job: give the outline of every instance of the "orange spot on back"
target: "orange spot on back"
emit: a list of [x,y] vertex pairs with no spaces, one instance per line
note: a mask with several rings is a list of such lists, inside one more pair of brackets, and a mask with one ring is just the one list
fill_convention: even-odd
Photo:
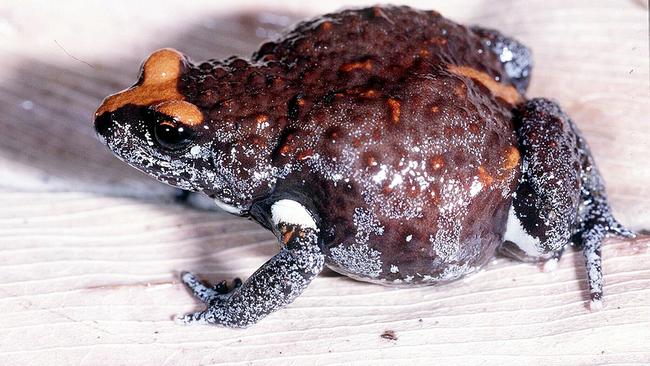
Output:
[[478,169],[478,177],[480,182],[486,187],[492,184],[494,180],[494,179],[486,170],[483,166],[479,166]]
[[372,70],[373,64],[371,60],[369,59],[364,60],[366,61],[361,61],[346,63],[342,65],[341,64],[340,71],[347,72],[348,72],[359,69],[363,69],[368,71]]
[[518,92],[513,86],[504,84],[498,82],[492,77],[486,73],[477,70],[471,67],[465,66],[448,65],[448,71],[460,76],[468,77],[478,82],[487,88],[495,96],[504,100],[509,104],[514,105],[518,103],[522,100],[522,96]]
[[294,148],[294,135],[292,134],[288,134],[290,135],[287,135],[286,139],[279,151],[281,155],[286,156],[292,152],[293,152]]
[[202,123],[203,117],[198,107],[184,100],[184,96],[179,92],[177,86],[178,80],[184,70],[186,61],[183,55],[179,52],[168,47],[154,52],[146,60],[143,67],[143,79],[141,84],[112,95],[106,98],[96,112],[95,117],[107,112],[112,112],[128,104],[140,106],[155,106],[157,110],[170,116],[188,125],[194,125]]
[[256,123],[261,124],[262,124],[268,121],[268,116],[267,116],[263,114],[260,114],[255,117],[255,119]]
[[401,105],[399,101],[395,99],[391,98],[390,97],[387,101],[387,102],[390,108],[392,121],[395,123],[399,122],[400,117],[401,113]]
[[507,170],[511,170],[519,165],[520,158],[520,154],[518,150],[515,146],[511,146],[508,150],[503,167]]

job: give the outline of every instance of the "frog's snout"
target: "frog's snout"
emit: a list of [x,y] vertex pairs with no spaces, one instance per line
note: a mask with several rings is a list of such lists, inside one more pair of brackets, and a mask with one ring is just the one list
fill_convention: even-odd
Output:
[[105,112],[95,118],[94,125],[96,133],[100,136],[101,140],[105,141],[110,134],[113,123],[112,112]]

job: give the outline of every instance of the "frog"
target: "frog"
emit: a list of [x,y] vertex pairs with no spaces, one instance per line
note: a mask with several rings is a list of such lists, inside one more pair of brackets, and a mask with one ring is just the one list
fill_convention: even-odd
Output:
[[524,44],[493,29],[458,24],[435,11],[418,10],[401,5],[341,10],[304,21],[272,41],[265,42],[249,57],[236,56],[194,63],[187,55],[169,47],[154,52],[143,62],[138,80],[132,87],[105,98],[93,117],[98,138],[121,160],[162,182],[186,191],[204,193],[226,212],[253,220],[277,236],[278,252],[247,279],[209,284],[192,272],[182,272],[181,279],[193,295],[206,305],[205,309],[175,318],[180,324],[208,324],[236,328],[248,327],[293,302],[325,268],[360,281],[396,287],[443,285],[478,272],[498,254],[533,263],[557,263],[566,247],[577,246],[584,253],[589,306],[595,310],[603,305],[602,242],[607,235],[635,236],[614,218],[602,177],[582,133],[555,100],[525,97],[533,69],[532,52]]

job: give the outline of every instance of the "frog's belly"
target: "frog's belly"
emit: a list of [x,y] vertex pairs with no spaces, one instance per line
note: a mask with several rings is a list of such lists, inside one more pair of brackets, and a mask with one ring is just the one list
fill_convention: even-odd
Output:
[[[326,258],[326,265],[336,272],[357,280],[391,286],[420,286],[442,284],[456,280],[466,275],[477,272],[492,258],[501,241],[494,240],[490,242],[484,242],[480,253],[454,261],[445,261],[434,255],[423,255],[426,250],[421,253],[414,253],[404,252],[405,255],[412,255],[413,259],[407,262],[391,259],[380,251],[381,245],[372,246],[373,242],[366,246],[354,245],[340,245],[332,248]],[[458,243],[457,246],[463,246],[463,243]],[[423,247],[430,244],[424,243]]]
[[449,282],[477,271],[491,259],[503,241],[511,200],[502,196],[511,192],[495,190],[473,197],[455,207],[432,204],[424,207],[417,218],[387,218],[382,212],[357,203],[356,208],[345,211],[352,212],[352,217],[347,220],[339,220],[337,226],[328,230],[338,232],[325,242],[326,264],[335,271],[358,280],[389,285],[426,285]]

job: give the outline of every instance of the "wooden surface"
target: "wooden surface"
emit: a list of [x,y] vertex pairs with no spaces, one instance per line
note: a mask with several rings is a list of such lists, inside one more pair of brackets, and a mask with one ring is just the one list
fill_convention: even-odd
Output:
[[[556,272],[544,273],[536,266],[498,259],[481,274],[438,288],[394,289],[356,282],[327,271],[295,303],[248,330],[175,326],[171,316],[195,310],[200,307],[177,281],[178,270],[193,270],[212,281],[247,276],[275,252],[274,236],[252,223],[215,210],[193,210],[170,202],[170,190],[117,161],[95,138],[89,117],[105,95],[133,83],[141,59],[155,48],[174,46],[198,60],[235,54],[249,55],[262,40],[303,16],[338,9],[346,3],[291,1],[259,8],[254,2],[197,1],[178,3],[167,1],[123,3],[119,5],[90,1],[49,2],[3,1],[0,5],[0,339],[0,365],[336,365],[462,365],[553,365],[650,364],[650,240],[647,236],[634,242],[608,241],[604,249],[606,309],[592,314],[585,308],[585,277],[580,254],[568,251]],[[532,48],[537,62],[529,95],[553,97],[572,115],[591,143],[619,218],[637,230],[650,227],[650,170],[646,161],[650,153],[648,34],[648,2],[624,0],[612,1],[421,1],[419,7],[433,7],[457,21],[495,27],[522,40]]]

